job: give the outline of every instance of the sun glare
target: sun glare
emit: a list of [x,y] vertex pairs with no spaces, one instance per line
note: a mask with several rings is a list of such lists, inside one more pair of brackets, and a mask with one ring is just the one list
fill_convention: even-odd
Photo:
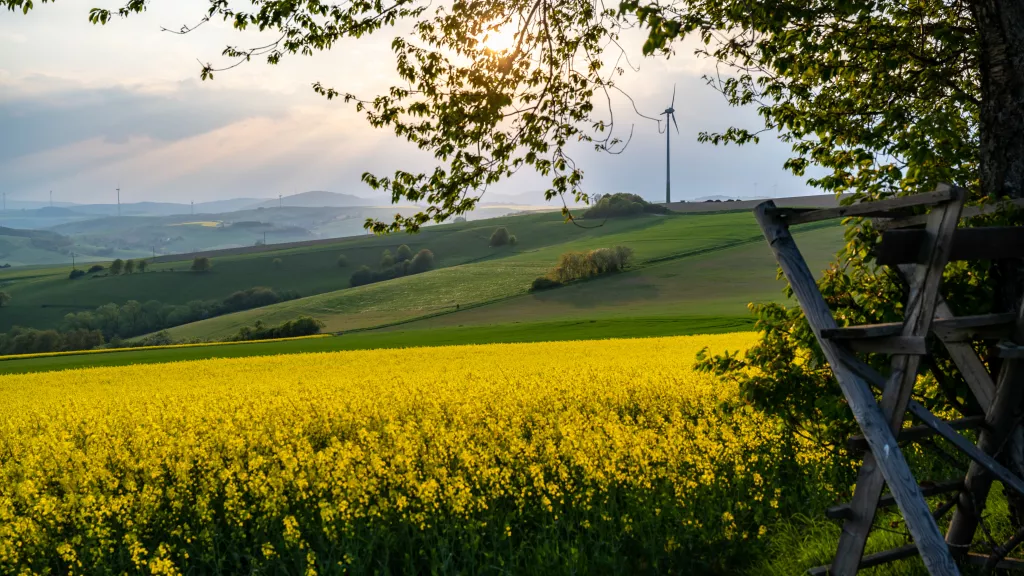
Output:
[[486,31],[480,38],[484,48],[492,52],[503,52],[511,50],[514,47],[516,39],[516,30],[514,26],[510,25],[506,25],[496,29]]

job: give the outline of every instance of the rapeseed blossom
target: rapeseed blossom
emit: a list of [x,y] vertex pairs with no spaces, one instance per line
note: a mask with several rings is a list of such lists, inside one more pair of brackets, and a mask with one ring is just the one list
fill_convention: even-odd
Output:
[[[757,335],[747,333],[709,336],[377,350],[209,360],[0,376],[0,573],[105,573],[272,572],[287,573],[668,572],[721,569],[741,555],[745,541],[761,538],[783,504],[800,496],[783,490],[793,474],[795,443],[777,422],[739,403],[736,387],[691,369],[698,349],[746,349]],[[814,452],[800,451],[805,464]]]

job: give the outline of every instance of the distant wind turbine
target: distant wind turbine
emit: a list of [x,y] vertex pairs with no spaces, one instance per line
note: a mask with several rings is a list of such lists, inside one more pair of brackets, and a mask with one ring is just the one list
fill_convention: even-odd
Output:
[[676,94],[676,88],[674,85],[672,100],[670,105],[661,115],[666,116],[666,124],[665,128],[666,138],[666,203],[671,203],[671,185],[670,162],[670,131],[668,121],[670,118],[679,135],[679,130],[675,115],[674,103]]

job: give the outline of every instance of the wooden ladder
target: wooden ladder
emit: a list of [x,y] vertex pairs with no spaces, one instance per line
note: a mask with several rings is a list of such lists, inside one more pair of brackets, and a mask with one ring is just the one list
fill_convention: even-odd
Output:
[[[957,228],[960,218],[993,208],[964,208],[965,191],[944,185],[932,192],[823,210],[780,209],[770,200],[755,207],[754,214],[812,329],[863,434],[850,439],[850,448],[865,453],[851,502],[828,509],[827,516],[844,521],[837,552],[831,564],[809,570],[810,574],[850,576],[859,570],[919,554],[931,575],[959,575],[958,562],[978,563],[1002,569],[1024,569],[1024,561],[1003,558],[1018,541],[1007,542],[999,553],[987,556],[968,551],[993,479],[998,479],[1008,488],[1024,495],[1024,481],[998,462],[994,456],[1014,425],[1014,411],[1024,393],[1024,345],[1024,309],[1022,305],[1012,312],[955,318],[939,292],[945,266],[953,260],[993,260],[1024,257],[1024,227]],[[878,218],[885,230],[876,256],[878,263],[891,267],[906,280],[909,289],[904,322],[839,328],[788,228],[798,224],[851,216]],[[945,422],[911,397],[930,336],[943,344],[986,415]],[[964,478],[920,486],[899,449],[899,443],[938,435],[973,461]],[[862,555],[877,509],[897,505],[914,544],[866,556]],[[995,382],[970,343],[977,338],[998,339],[1002,366]],[[889,375],[883,376],[857,357],[857,353],[882,353],[891,356]],[[957,496],[932,511],[924,497],[957,492]],[[945,537],[937,524],[954,506],[955,511]],[[957,430],[980,429],[978,443],[971,442]],[[923,425],[903,428],[908,411]],[[873,390],[882,392],[877,402]]]

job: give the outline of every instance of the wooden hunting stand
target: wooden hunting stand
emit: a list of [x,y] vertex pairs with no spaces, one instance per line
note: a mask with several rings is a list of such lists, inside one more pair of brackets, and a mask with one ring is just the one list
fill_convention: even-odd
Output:
[[[957,228],[961,218],[991,211],[995,208],[964,207],[966,192],[955,187],[941,186],[934,192],[828,209],[777,208],[770,200],[755,207],[755,215],[812,329],[864,436],[851,438],[851,444],[866,449],[851,502],[829,508],[827,516],[844,521],[837,552],[832,564],[809,570],[810,574],[847,576],[865,568],[920,554],[931,575],[959,575],[958,563],[982,564],[991,569],[1024,569],[1024,561],[1004,557],[1024,539],[1023,532],[988,555],[969,552],[993,480],[998,479],[1006,488],[1024,495],[1024,480],[1000,464],[995,457],[1013,428],[1024,390],[1024,307],[976,316],[954,317],[939,290],[946,264],[956,260],[998,260],[1024,257],[1024,227]],[[792,225],[849,216],[881,218],[880,227],[885,229],[877,255],[878,263],[893,268],[909,285],[903,323],[838,327],[789,231]],[[922,359],[929,354],[926,343],[931,335],[944,346],[986,415],[946,422],[911,398]],[[919,486],[897,443],[911,441],[934,435],[941,436],[972,460],[963,478]],[[877,509],[898,505],[914,544],[870,555],[862,555]],[[994,379],[971,343],[981,339],[993,340],[1003,361]],[[885,377],[857,357],[857,352],[890,354],[890,373]],[[932,511],[924,497],[945,493],[955,495]],[[937,523],[952,509],[956,508],[945,538]],[[980,429],[976,444],[956,431],[964,429]],[[903,428],[907,411],[924,425]],[[881,402],[876,401],[872,388],[881,390]]]

